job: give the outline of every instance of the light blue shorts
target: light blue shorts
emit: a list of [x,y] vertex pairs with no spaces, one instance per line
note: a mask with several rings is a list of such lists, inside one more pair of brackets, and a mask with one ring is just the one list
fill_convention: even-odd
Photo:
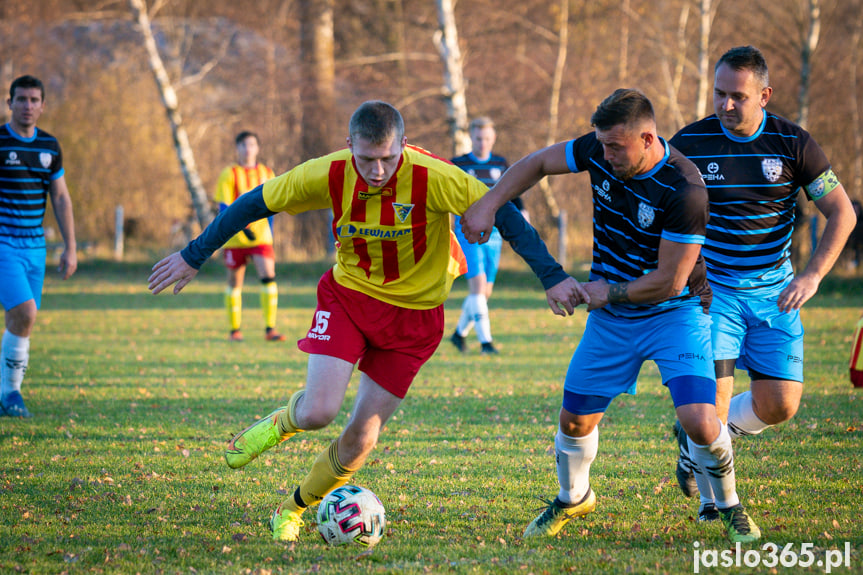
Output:
[[613,398],[622,393],[635,394],[640,367],[647,360],[653,360],[659,368],[663,384],[669,388],[675,407],[693,403],[715,404],[716,385],[712,350],[710,343],[711,318],[697,305],[676,308],[647,318],[625,318],[617,317],[602,309],[590,312],[583,336],[573,356],[567,372],[564,387],[564,407],[572,413],[581,414],[603,412]]
[[714,286],[710,314],[713,319],[712,334],[714,354],[717,360],[738,359],[737,368],[751,370],[771,378],[803,382],[804,332],[799,311],[781,312],[777,305],[777,296],[759,298],[741,297],[739,294]]
[[0,304],[7,311],[31,299],[35,301],[38,310],[41,303],[41,297],[45,274],[46,258],[46,248],[16,248],[0,242]]
[[456,215],[454,230],[460,246],[465,255],[468,269],[465,277],[469,279],[484,273],[487,281],[494,284],[498,271],[503,239],[499,231],[494,227],[488,241],[484,244],[470,244],[461,232],[460,218]]

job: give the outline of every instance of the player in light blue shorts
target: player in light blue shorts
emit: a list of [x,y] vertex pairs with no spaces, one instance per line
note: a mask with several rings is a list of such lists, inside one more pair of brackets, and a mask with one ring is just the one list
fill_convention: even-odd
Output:
[[[710,341],[710,317],[698,306],[694,305],[670,310],[659,315],[635,319],[618,317],[602,309],[596,310],[589,315],[583,337],[570,363],[565,379],[563,405],[570,413],[584,415],[604,412],[614,398],[621,393],[636,394],[636,378],[642,365],[646,360],[653,360],[659,368],[663,383],[669,389],[675,408],[694,403],[715,404],[716,387]],[[626,353],[614,353],[613,350],[626,350]]]
[[736,490],[731,436],[716,414],[716,385],[708,310],[712,296],[701,251],[708,221],[708,198],[704,182],[695,165],[657,135],[654,109],[644,93],[620,88],[602,102],[590,120],[595,130],[576,139],[552,145],[533,153],[513,165],[492,189],[461,217],[467,239],[481,239],[490,231],[493,211],[548,175],[585,172],[590,176],[593,210],[593,254],[589,281],[582,285],[589,313],[584,333],[567,370],[554,444],[559,492],[527,527],[523,537],[555,537],[569,520],[593,512],[598,502],[590,477],[590,466],[598,455],[599,425],[608,406],[616,395],[636,392],[636,379],[644,361],[654,360],[671,395],[680,424],[688,434],[689,455],[717,496],[699,510],[699,520],[721,520],[732,542],[750,543],[760,538],[760,530],[743,508]]
[[21,389],[29,361],[30,338],[41,302],[41,295],[45,273],[46,245],[43,224],[47,202],[50,198],[58,228],[64,244],[58,269],[65,280],[77,270],[77,254],[71,198],[65,181],[61,147],[55,137],[35,126],[44,109],[44,84],[37,78],[25,74],[12,82],[7,102],[11,111],[11,120],[0,128],[0,152],[4,159],[0,164],[0,292],[0,302],[4,310],[4,329],[0,343],[0,416],[25,418],[33,416],[25,405]]
[[714,298],[710,310],[714,325],[712,336],[714,355],[717,362],[729,363],[732,374],[734,365],[748,371],[752,380],[776,379],[803,383],[804,335],[799,309],[781,312],[775,298],[745,298],[736,293],[730,293],[719,286],[713,286]]
[[0,283],[0,304],[4,309],[9,310],[31,299],[35,300],[36,308],[40,309],[42,290],[45,274],[46,248],[32,248],[28,249],[14,248],[0,241],[0,278],[4,278]]
[[[475,327],[482,354],[498,354],[497,348],[493,345],[488,306],[488,300],[491,296],[498,269],[502,244],[501,234],[494,227],[486,244],[471,244],[465,238],[461,230],[460,217],[455,216],[454,227],[459,243],[467,259],[468,272],[466,276],[469,292],[462,305],[462,311],[456,328],[449,341],[462,353],[466,350],[466,335]],[[493,121],[487,117],[478,117],[471,121],[469,129],[472,152],[452,159],[454,164],[490,187],[496,183],[509,166],[506,158],[491,153],[497,137]],[[523,205],[517,205],[524,215]]]

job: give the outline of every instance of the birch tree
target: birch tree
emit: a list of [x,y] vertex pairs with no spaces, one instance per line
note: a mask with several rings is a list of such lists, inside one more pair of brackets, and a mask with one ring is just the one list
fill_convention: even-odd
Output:
[[171,127],[175,148],[196,215],[201,228],[205,227],[214,219],[210,208],[208,198],[196,166],[194,156],[179,108],[179,102],[158,50],[152,31],[150,20],[144,0],[128,0],[135,21],[142,34],[149,61],[149,65],[154,75]]
[[444,95],[447,112],[447,117],[453,142],[453,151],[456,156],[464,154],[471,150],[471,145],[468,129],[468,115],[465,92],[465,85],[463,71],[463,61],[458,42],[458,35],[452,0],[436,0],[438,15],[439,27],[434,36],[434,41],[439,51],[444,70]]

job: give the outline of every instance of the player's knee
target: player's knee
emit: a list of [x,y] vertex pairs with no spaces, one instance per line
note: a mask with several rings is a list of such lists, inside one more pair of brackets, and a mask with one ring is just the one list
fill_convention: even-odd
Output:
[[303,429],[311,430],[325,427],[334,421],[339,412],[340,406],[333,407],[327,404],[313,405],[305,404],[297,415]]
[[756,404],[753,409],[760,420],[769,425],[776,425],[789,420],[796,414],[799,406],[799,402],[787,400],[778,402],[764,402],[764,404]]

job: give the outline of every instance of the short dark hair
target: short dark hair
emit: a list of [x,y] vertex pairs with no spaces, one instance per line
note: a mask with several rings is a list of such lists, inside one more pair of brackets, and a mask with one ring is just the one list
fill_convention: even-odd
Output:
[[728,50],[720,57],[715,66],[715,72],[723,63],[735,71],[750,70],[760,83],[762,88],[769,86],[769,75],[766,61],[761,51],[751,45],[734,47]]
[[244,130],[237,135],[235,139],[235,144],[238,145],[246,139],[250,137],[255,138],[256,142],[260,145],[260,139],[256,133],[250,131]]
[[601,130],[608,130],[618,125],[632,126],[638,122],[646,120],[655,122],[655,113],[651,102],[642,92],[636,89],[621,89],[616,90],[602,101],[591,116],[591,125]]
[[30,75],[24,75],[15,79],[10,86],[10,93],[9,91],[10,99],[14,99],[16,89],[20,88],[24,89],[33,88],[39,88],[41,95],[43,101],[46,93],[42,81],[35,77]]
[[349,124],[349,134],[352,139],[360,137],[374,144],[384,144],[392,135],[400,143],[404,137],[404,122],[400,113],[394,106],[382,101],[366,101],[358,107],[352,115]]

